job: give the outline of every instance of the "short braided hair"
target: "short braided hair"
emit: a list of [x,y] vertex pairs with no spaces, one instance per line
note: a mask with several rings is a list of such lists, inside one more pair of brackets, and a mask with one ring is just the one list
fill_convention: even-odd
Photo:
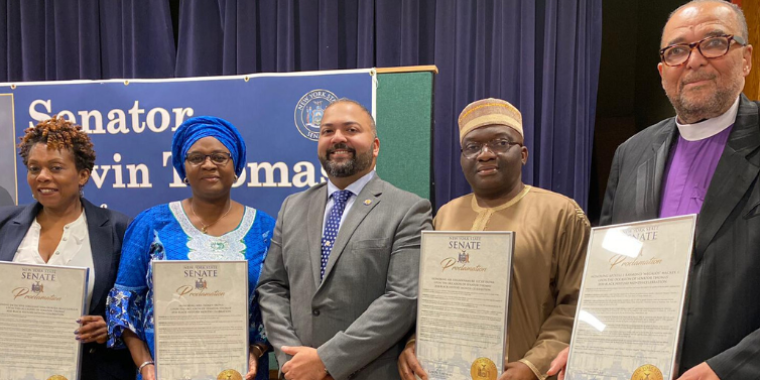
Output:
[[24,165],[28,167],[28,160],[29,154],[34,145],[40,143],[45,144],[48,149],[62,150],[66,149],[71,151],[74,156],[77,170],[87,170],[91,172],[93,169],[96,157],[92,142],[89,137],[82,129],[82,127],[66,120],[62,117],[55,115],[50,119],[41,121],[36,126],[25,129],[25,136],[20,138],[21,141],[18,146],[20,156],[22,157]]

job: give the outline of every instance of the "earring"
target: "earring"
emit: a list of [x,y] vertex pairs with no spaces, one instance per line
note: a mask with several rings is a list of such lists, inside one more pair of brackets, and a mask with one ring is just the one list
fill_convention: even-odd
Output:
[[83,186],[80,186],[79,192],[80,194],[80,198],[84,198],[84,193]]
[[189,182],[188,178],[186,178],[182,181],[186,184],[189,184]]
[[237,182],[238,181],[238,177],[236,174],[234,177],[234,181]]

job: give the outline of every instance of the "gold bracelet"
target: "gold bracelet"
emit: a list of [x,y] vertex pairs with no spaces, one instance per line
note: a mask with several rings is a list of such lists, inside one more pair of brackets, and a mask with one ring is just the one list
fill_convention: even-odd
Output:
[[265,352],[258,344],[254,344],[252,345],[251,346],[252,350],[257,350],[258,352],[259,353],[254,352],[254,354],[256,357],[258,359],[264,356]]

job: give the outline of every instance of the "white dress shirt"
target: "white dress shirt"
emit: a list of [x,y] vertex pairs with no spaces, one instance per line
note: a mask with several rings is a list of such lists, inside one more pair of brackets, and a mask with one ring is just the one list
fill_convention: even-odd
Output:
[[86,310],[89,310],[95,278],[94,267],[86,216],[83,210],[81,215],[74,221],[64,226],[64,232],[53,255],[49,259],[46,264],[39,253],[39,246],[41,226],[35,219],[18,248],[12,262],[27,264],[84,267],[89,268]]
[[[372,178],[374,177],[376,171],[372,170],[367,174],[365,176],[361,177],[348,186],[343,190],[349,190],[352,194],[348,199],[344,210],[340,220],[340,226],[342,226],[344,219],[355,202],[358,195]],[[324,236],[324,227],[330,212],[334,204],[333,193],[341,190],[328,179],[327,186],[328,201],[326,205],[323,220],[323,228],[322,233]]]

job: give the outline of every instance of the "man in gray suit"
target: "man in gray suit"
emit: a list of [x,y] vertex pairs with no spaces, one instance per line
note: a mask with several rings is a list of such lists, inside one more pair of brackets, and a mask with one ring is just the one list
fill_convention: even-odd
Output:
[[431,228],[431,207],[428,201],[397,188],[379,178],[374,169],[380,146],[372,116],[359,103],[342,98],[325,108],[318,144],[318,155],[329,181],[287,198],[282,205],[258,287],[259,302],[268,339],[274,348],[284,378],[288,380],[352,379],[383,380],[399,378],[396,361],[403,348],[404,338],[410,333],[416,317],[420,239],[420,232]]
[[[659,69],[663,87],[676,112],[676,117],[667,119],[642,131],[618,147],[613,161],[600,221],[605,225],[694,213],[699,213],[697,226],[679,370],[680,380],[757,379],[760,374],[760,211],[760,126],[758,102],[749,101],[741,92],[751,68],[752,46],[747,44],[748,34],[746,22],[740,8],[725,1],[692,1],[673,12],[663,31]],[[566,358],[566,352],[556,359],[550,374],[560,370]]]

